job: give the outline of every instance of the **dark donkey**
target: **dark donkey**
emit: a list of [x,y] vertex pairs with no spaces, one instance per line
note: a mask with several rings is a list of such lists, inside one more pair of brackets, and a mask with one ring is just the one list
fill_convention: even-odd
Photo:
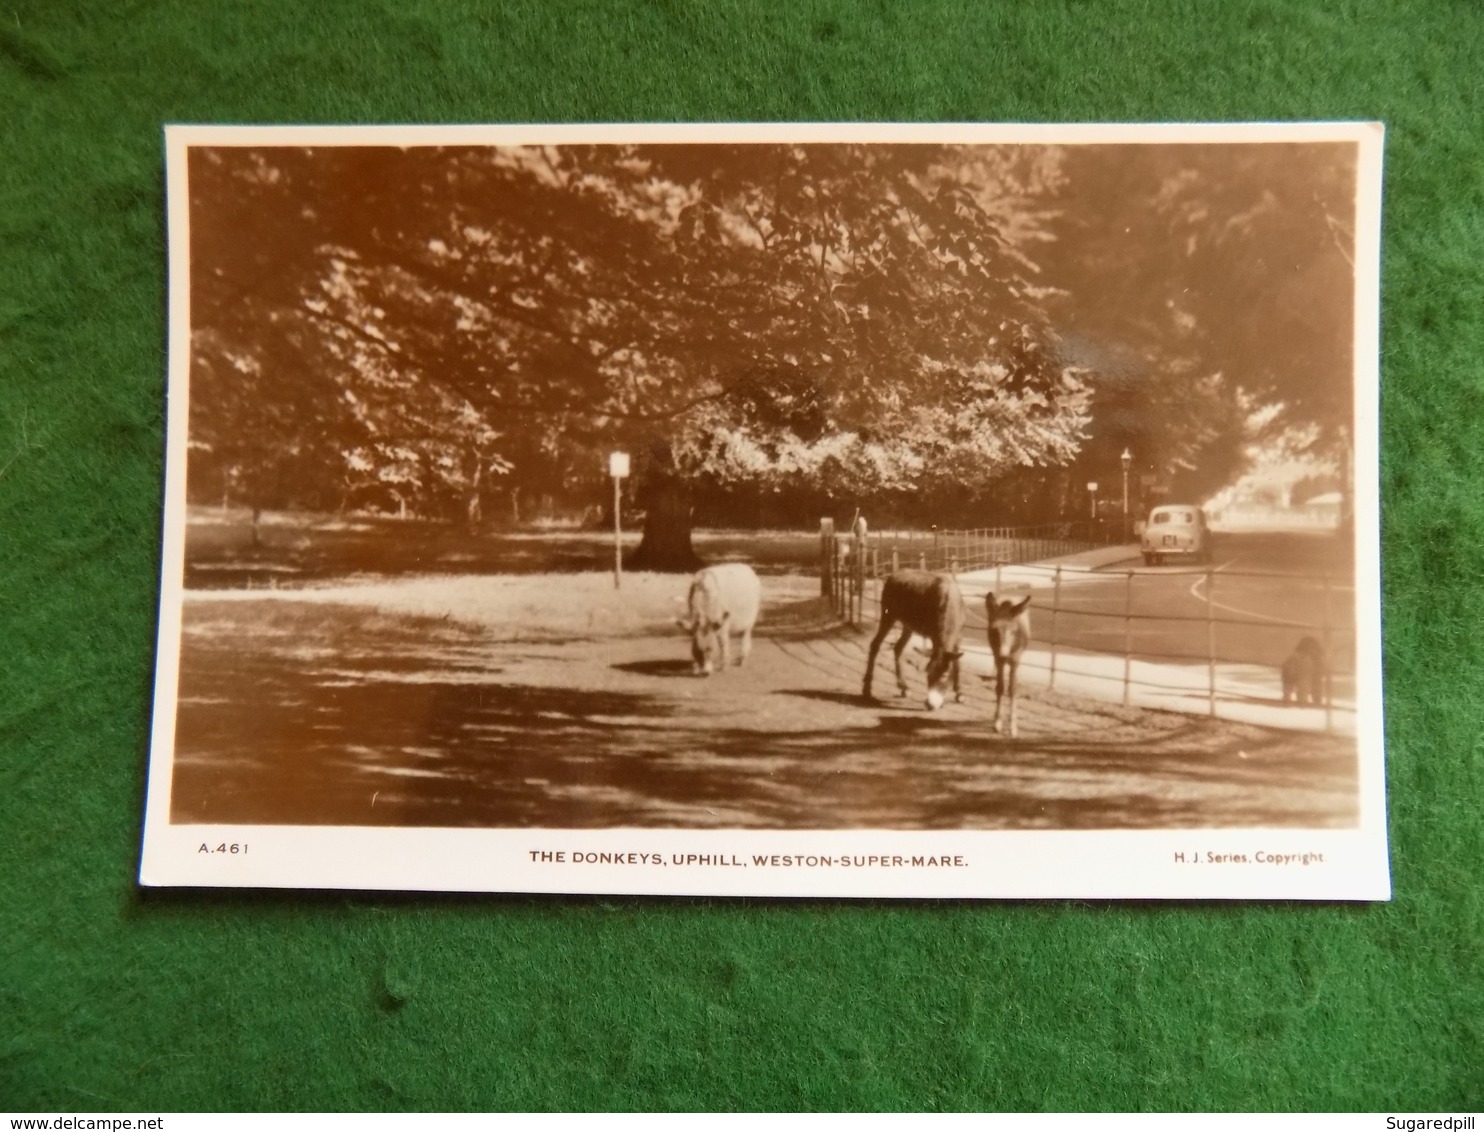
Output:
[[944,703],[946,678],[951,671],[955,700],[960,702],[959,662],[962,655],[961,636],[965,621],[964,602],[954,577],[916,570],[901,570],[890,575],[882,585],[880,626],[870,645],[862,695],[867,699],[872,699],[872,681],[880,646],[895,624],[903,624],[903,633],[894,648],[896,678],[900,695],[906,695],[908,690],[901,668],[902,654],[914,633],[928,640],[932,648],[926,674],[928,688],[926,703],[929,710],[935,710]]
[[1012,738],[1018,736],[1016,688],[1019,662],[1022,654],[1030,641],[1029,596],[1017,602],[1009,600],[998,600],[992,592],[986,595],[986,612],[988,624],[988,638],[996,669],[996,708],[993,724],[995,732],[1001,731],[1001,705],[1007,690],[1010,699],[1009,732]]

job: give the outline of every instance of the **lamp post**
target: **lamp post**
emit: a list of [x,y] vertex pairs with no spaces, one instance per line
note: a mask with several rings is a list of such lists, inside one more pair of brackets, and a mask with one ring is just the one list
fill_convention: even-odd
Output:
[[630,474],[630,458],[627,452],[613,451],[609,457],[609,473],[613,480],[614,490],[613,513],[615,546],[614,573],[615,590],[621,587],[621,523],[620,516],[621,480]]
[[1120,458],[1122,466],[1122,509],[1124,520],[1124,539],[1128,539],[1129,517],[1129,475],[1133,456],[1127,446],[1123,451]]
[[1090,501],[1090,518],[1095,521],[1097,517],[1096,498],[1098,484],[1095,480],[1087,483]]

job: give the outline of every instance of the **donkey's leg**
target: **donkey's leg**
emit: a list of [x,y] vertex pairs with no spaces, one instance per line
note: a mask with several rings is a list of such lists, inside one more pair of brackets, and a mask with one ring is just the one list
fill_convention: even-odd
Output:
[[895,667],[895,672],[900,696],[906,696],[908,692],[908,687],[903,674],[901,665],[902,661],[902,656],[912,636],[912,630],[904,625],[902,634],[894,647]]
[[952,674],[954,695],[956,703],[961,703],[963,699],[960,686],[960,658],[956,657],[952,660]]
[[1001,708],[1005,682],[1004,675],[1005,661],[997,654],[994,658],[996,677],[996,697],[995,712],[992,725],[994,732],[998,733],[1002,731]]
[[880,647],[883,641],[895,623],[884,615],[877,632],[870,643],[862,693],[863,697],[868,700],[872,698],[872,687],[874,671]]
[[1015,656],[1009,660],[1008,692],[1010,700],[1010,738],[1018,738],[1018,730],[1017,709],[1018,705],[1017,692],[1017,683],[1019,656]]

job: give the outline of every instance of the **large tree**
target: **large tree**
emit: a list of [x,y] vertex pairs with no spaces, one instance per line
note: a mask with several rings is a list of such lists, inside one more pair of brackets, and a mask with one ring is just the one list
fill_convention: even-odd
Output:
[[1321,456],[1341,463],[1348,446],[1353,400],[1353,267],[1356,148],[1351,144],[1078,146],[1066,150],[1055,241],[1043,252],[1044,279],[1054,287],[1046,306],[1069,357],[1095,371],[1092,430],[1079,458],[1080,480],[1116,473],[1120,451],[1130,449],[1139,471],[1152,472],[1191,497],[1203,498],[1241,473],[1247,444],[1283,433]]
[[858,494],[995,477],[1012,467],[1067,460],[1087,419],[1084,376],[1053,351],[1027,254],[1045,231],[1041,201],[1061,179],[1056,151],[925,146],[686,145],[539,148],[199,150],[192,161],[193,299],[201,393],[193,410],[203,438],[228,433],[244,396],[276,403],[305,395],[332,404],[304,421],[262,420],[263,435],[292,448],[292,429],[316,430],[343,463],[345,480],[375,478],[427,496],[435,485],[478,489],[483,474],[548,475],[616,444],[634,450],[647,520],[638,566],[691,568],[687,486],[701,476],[715,481],[836,482]]

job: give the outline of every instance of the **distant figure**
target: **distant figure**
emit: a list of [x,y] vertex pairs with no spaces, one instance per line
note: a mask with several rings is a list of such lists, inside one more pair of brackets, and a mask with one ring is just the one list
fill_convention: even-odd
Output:
[[858,542],[862,542],[866,539],[868,531],[868,526],[867,521],[864,515],[857,511],[855,520],[852,526],[852,532],[853,536]]
[[1281,668],[1282,698],[1284,703],[1294,702],[1300,704],[1318,705],[1327,701],[1328,666],[1322,647],[1313,636],[1304,636],[1297,644],[1294,651],[1284,662]]
[[677,619],[677,624],[690,635],[692,644],[693,673],[707,676],[724,669],[730,664],[730,636],[734,631],[742,635],[738,664],[744,663],[750,653],[752,634],[760,612],[761,590],[759,579],[751,567],[743,563],[726,563],[704,568],[695,575],[688,593],[686,619]]
[[903,626],[902,635],[894,646],[895,670],[899,694],[905,696],[908,690],[901,668],[902,654],[914,632],[929,641],[931,649],[926,675],[928,687],[926,703],[929,710],[937,710],[944,702],[947,679],[951,672],[955,702],[961,701],[960,681],[961,635],[966,620],[963,600],[954,577],[917,570],[900,570],[888,576],[882,587],[880,625],[870,645],[862,695],[871,700],[874,670],[882,641],[897,623]]
[[1018,737],[1017,712],[1017,685],[1018,667],[1023,653],[1030,642],[1029,595],[1020,601],[997,600],[994,593],[986,594],[986,612],[988,624],[988,638],[996,669],[996,707],[993,723],[994,731],[1002,731],[1001,710],[1003,697],[1008,692],[1010,702],[1009,733],[1012,738]]

